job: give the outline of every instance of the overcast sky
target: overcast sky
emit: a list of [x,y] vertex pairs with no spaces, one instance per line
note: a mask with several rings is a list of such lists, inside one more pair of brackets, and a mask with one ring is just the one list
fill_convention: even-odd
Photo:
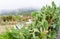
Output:
[[[50,5],[51,5],[52,0],[4,0],[0,0],[0,10],[6,9],[6,10],[10,9],[8,10],[12,9],[23,8],[31,7],[38,8],[43,6],[47,4]],[[58,7],[60,4],[60,0],[54,0],[52,1],[56,1],[55,2]]]

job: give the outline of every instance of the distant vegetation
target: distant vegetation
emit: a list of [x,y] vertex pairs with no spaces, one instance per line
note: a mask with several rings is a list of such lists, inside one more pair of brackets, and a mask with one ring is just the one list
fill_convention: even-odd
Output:
[[[21,18],[21,15],[12,15],[10,16],[0,16],[0,21],[6,22],[13,21],[21,21],[19,22],[23,21],[27,21],[28,19],[28,15],[26,16],[25,14],[23,17],[23,14]],[[30,16],[29,16],[30,18],[32,17]]]
[[[30,8],[26,9],[27,8],[23,9],[20,9],[9,11],[10,10],[6,11],[5,10],[1,12],[0,17],[0,22],[3,21],[3,22],[16,21],[27,21],[28,18],[27,17],[30,16],[31,18],[31,13],[35,11],[37,11],[37,9]],[[27,18],[23,18],[19,16],[27,16],[25,17]]]

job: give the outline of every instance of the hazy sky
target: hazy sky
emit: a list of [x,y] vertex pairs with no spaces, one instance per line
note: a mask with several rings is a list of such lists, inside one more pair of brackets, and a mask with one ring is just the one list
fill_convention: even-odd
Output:
[[[12,9],[23,8],[29,7],[33,7],[38,8],[43,6],[47,4],[50,5],[51,5],[52,0],[4,0],[0,0],[0,10],[7,9],[5,10],[10,9],[8,10]],[[58,7],[60,4],[60,0],[54,0],[52,1],[56,1],[55,2]]]

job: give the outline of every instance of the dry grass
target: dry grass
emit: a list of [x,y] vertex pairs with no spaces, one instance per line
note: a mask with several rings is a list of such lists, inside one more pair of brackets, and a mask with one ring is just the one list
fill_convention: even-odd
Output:
[[0,33],[2,33],[6,31],[6,28],[9,30],[16,25],[0,25]]

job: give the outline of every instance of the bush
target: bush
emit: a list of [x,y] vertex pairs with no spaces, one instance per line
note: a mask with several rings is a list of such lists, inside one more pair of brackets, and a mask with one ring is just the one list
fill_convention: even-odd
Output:
[[4,22],[8,21],[6,22],[13,21],[20,21],[21,19],[21,17],[20,16],[16,16],[12,15],[13,16],[2,16],[1,18]]

